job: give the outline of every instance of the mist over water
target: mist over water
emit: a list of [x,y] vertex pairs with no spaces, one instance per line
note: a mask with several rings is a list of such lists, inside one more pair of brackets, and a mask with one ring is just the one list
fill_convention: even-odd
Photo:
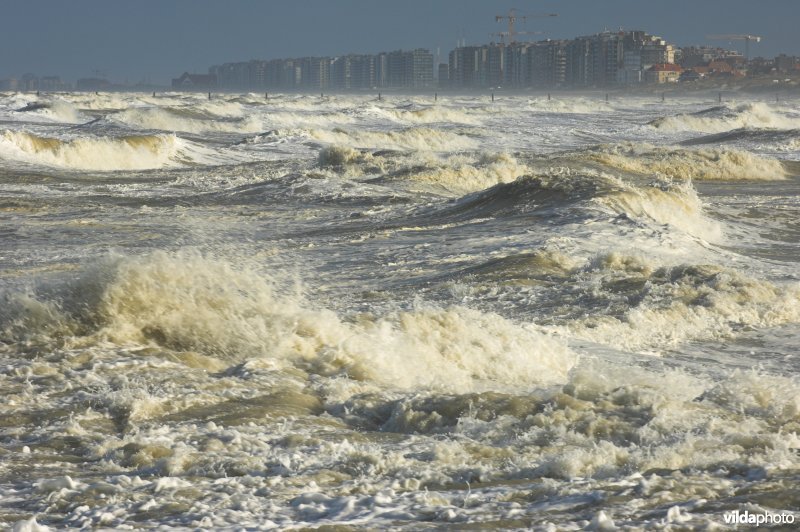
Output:
[[458,528],[713,527],[730,511],[796,511],[800,473],[800,278],[800,101],[716,103],[716,94],[666,99],[499,95],[494,103],[482,95],[444,97],[275,95],[103,94],[0,94],[0,100],[0,412],[0,522],[23,531],[48,527],[251,527]]

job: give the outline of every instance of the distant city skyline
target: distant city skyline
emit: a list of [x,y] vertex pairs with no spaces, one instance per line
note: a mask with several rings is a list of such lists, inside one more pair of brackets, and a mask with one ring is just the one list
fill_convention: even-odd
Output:
[[12,0],[4,2],[0,28],[7,44],[0,66],[0,78],[18,77],[28,72],[40,75],[58,75],[68,80],[96,76],[122,83],[144,81],[165,85],[183,71],[203,73],[213,64],[254,59],[370,53],[387,50],[426,47],[446,63],[448,54],[462,38],[468,44],[483,44],[493,39],[489,34],[504,31],[507,25],[494,19],[515,7],[518,15],[556,13],[560,16],[517,22],[517,30],[545,32],[524,37],[529,40],[570,38],[609,29],[640,29],[656,34],[679,46],[710,45],[743,50],[742,42],[708,41],[705,35],[746,33],[763,36],[763,42],[751,45],[751,56],[800,55],[800,43],[795,27],[800,15],[800,2],[789,0],[676,0],[659,4],[630,0],[499,0],[456,0],[387,2],[364,0],[308,0],[259,2],[254,0],[233,0],[222,2],[207,0],[142,0],[135,2],[112,2],[97,0],[58,1],[54,0],[26,1]]

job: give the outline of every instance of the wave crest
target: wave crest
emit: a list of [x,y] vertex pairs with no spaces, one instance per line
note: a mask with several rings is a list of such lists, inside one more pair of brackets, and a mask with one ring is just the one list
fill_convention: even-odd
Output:
[[667,131],[696,131],[710,133],[718,133],[743,128],[756,128],[795,129],[800,127],[800,119],[788,117],[781,114],[767,104],[757,102],[737,105],[729,105],[719,106],[693,113],[683,114],[659,118],[649,123],[653,127]]
[[253,116],[220,119],[214,116],[206,116],[201,112],[180,108],[130,108],[113,115],[113,119],[127,125],[143,129],[169,131],[180,131],[194,133],[253,133],[263,131],[265,126],[259,119]]
[[142,135],[112,138],[104,137],[82,138],[67,140],[37,136],[33,134],[20,131],[5,131],[0,137],[0,146],[6,154],[15,159],[26,162],[62,168],[104,171],[154,169],[178,164],[178,157],[183,141],[172,135]]
[[626,171],[644,174],[656,173],[679,179],[710,180],[783,180],[788,174],[780,161],[758,156],[742,150],[726,149],[699,149],[665,148],[642,144],[630,144],[603,146],[589,151],[587,157],[604,165]]
[[598,198],[597,201],[611,208],[618,213],[638,219],[647,218],[661,224],[666,224],[677,228],[688,234],[710,241],[719,241],[723,233],[721,225],[707,217],[703,212],[703,205],[695,189],[688,183],[673,184],[668,183],[656,183],[643,187],[629,186]]
[[475,142],[465,136],[450,132],[424,127],[413,127],[405,129],[386,131],[352,130],[337,128],[330,130],[313,129],[308,131],[308,135],[315,139],[326,143],[359,148],[412,150],[425,151],[452,151],[475,148]]
[[[329,310],[309,308],[292,289],[252,270],[234,268],[226,262],[206,258],[193,250],[174,253],[157,252],[143,257],[114,259],[86,273],[79,281],[63,287],[61,295],[40,301],[34,297],[18,298],[20,304],[6,305],[0,313],[0,328],[6,341],[18,342],[37,328],[50,341],[64,341],[64,335],[83,335],[78,341],[110,341],[120,344],[155,344],[171,350],[194,351],[231,361],[265,357],[326,376],[345,375],[395,388],[437,388],[464,390],[562,382],[577,359],[563,343],[530,327],[519,326],[499,316],[460,307],[422,307],[409,311],[390,313],[382,317],[358,316],[345,321]],[[19,325],[32,307],[39,318]]]

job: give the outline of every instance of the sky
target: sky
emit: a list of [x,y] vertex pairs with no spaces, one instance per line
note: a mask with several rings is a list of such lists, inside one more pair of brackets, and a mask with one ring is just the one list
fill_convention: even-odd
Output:
[[38,75],[59,75],[67,81],[100,75],[118,83],[146,81],[165,85],[183,72],[205,73],[211,65],[243,60],[366,53],[423,47],[441,53],[442,62],[462,37],[469,44],[483,44],[495,39],[489,33],[505,31],[507,25],[494,19],[515,7],[518,16],[557,13],[557,17],[533,18],[517,23],[517,30],[545,32],[527,37],[532,40],[570,38],[611,29],[639,29],[660,36],[679,46],[711,44],[744,51],[743,42],[707,41],[706,34],[750,34],[763,36],[763,42],[751,45],[751,56],[800,55],[800,32],[796,30],[800,14],[800,0],[342,0],[4,0],[0,5],[0,35],[4,36],[0,61],[0,78],[19,77],[27,71]]

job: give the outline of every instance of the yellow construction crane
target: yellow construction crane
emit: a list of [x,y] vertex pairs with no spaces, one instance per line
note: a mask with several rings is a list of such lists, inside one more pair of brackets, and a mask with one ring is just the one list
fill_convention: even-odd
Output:
[[706,40],[734,41],[745,40],[745,57],[749,62],[749,47],[751,41],[758,43],[762,40],[762,37],[748,34],[724,34],[720,35],[706,35]]
[[514,27],[517,20],[524,22],[529,18],[540,18],[555,17],[559,15],[555,14],[535,14],[520,16],[516,15],[516,10],[512,8],[507,15],[499,15],[495,16],[496,23],[506,19],[508,23],[508,28],[507,32],[502,32],[499,34],[501,37],[501,42],[503,42],[503,38],[507,35],[509,43],[513,43],[515,40],[515,35],[525,33],[523,32],[516,32]]

